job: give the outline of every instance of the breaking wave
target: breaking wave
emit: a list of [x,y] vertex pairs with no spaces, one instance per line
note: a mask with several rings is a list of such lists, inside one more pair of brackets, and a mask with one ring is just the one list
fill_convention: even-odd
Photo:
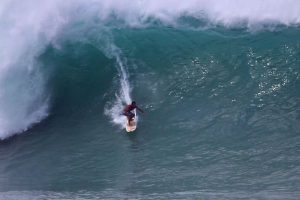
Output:
[[[167,0],[163,1],[157,0],[146,1],[140,0],[126,0],[122,1],[112,0],[95,0],[85,1],[81,0],[51,1],[43,2],[36,0],[21,1],[13,0],[5,0],[0,2],[0,41],[2,48],[0,52],[0,139],[4,139],[15,134],[20,133],[47,117],[51,111],[51,90],[47,87],[52,84],[48,79],[48,71],[44,69],[38,58],[50,44],[58,49],[65,36],[77,37],[77,40],[87,40],[86,35],[74,32],[77,26],[86,27],[80,31],[87,32],[96,28],[107,31],[116,28],[128,29],[133,28],[142,28],[152,26],[171,26],[175,28],[185,26],[196,28],[222,26],[226,28],[245,28],[249,30],[269,30],[281,26],[298,26],[300,22],[300,2],[296,0],[280,0],[276,1],[270,0],[254,0],[250,1],[236,0],[227,0],[223,1],[213,0],[195,0],[183,1]],[[131,88],[128,81],[128,75],[126,65],[126,58],[122,56],[122,51],[112,44],[110,54],[115,60],[120,76],[120,90],[116,96],[116,107],[111,108],[110,112],[114,113],[113,120],[120,125],[123,119],[116,117],[116,112],[123,103],[128,103],[131,99],[130,94]],[[97,38],[97,33],[93,33],[92,37]]]

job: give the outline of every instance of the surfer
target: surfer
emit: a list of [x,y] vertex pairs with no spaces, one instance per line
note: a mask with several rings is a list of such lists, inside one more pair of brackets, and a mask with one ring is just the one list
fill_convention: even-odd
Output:
[[138,110],[143,113],[145,112],[137,106],[135,101],[132,101],[132,103],[126,106],[123,111],[123,115],[125,115],[126,116],[128,120],[128,124],[130,125],[130,123],[133,119],[135,116],[135,114],[130,111],[134,111],[132,110],[136,109]]

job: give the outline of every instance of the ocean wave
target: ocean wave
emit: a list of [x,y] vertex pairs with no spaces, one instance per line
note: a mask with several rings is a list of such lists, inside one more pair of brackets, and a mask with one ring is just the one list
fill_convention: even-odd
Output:
[[59,18],[60,14],[54,9],[50,7],[50,3],[39,3],[32,1],[25,2],[9,1],[2,1],[0,4],[0,25],[1,23],[0,40],[2,50],[0,54],[0,139],[4,139],[12,135],[26,130],[35,123],[39,122],[48,115],[49,102],[49,95],[45,88],[47,77],[41,70],[37,57],[53,39],[57,33],[60,27]]
[[[280,0],[276,1],[268,0],[254,0],[250,1],[234,0],[219,1],[215,0],[208,1],[202,0],[179,1],[171,0],[162,1],[156,0],[149,1],[135,0],[126,0],[122,1],[112,0],[97,0],[85,1],[81,0],[51,1],[43,2],[35,0],[24,1],[10,0],[5,0],[0,3],[0,22],[1,26],[0,37],[0,42],[4,51],[0,51],[0,140],[26,130],[34,124],[48,116],[51,105],[49,99],[51,95],[47,86],[48,74],[43,71],[37,58],[43,53],[49,44],[59,48],[62,37],[70,36],[82,41],[88,32],[96,27],[110,27],[141,28],[149,26],[154,26],[158,23],[163,26],[171,26],[175,28],[184,24],[198,27],[210,25],[220,25],[226,28],[237,27],[247,28],[251,30],[263,29],[276,26],[298,26],[300,22],[300,2],[296,0]],[[84,29],[77,29],[73,27],[86,24]],[[92,37],[99,37],[93,32]],[[120,63],[118,57],[114,56],[116,60]],[[84,32],[79,35],[76,31]],[[191,23],[194,19],[197,23]]]

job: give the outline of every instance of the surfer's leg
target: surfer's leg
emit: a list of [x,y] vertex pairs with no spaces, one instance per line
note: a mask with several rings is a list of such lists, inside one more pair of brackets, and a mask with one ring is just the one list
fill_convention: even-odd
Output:
[[128,116],[127,119],[128,122],[127,122],[129,126],[132,125],[130,124],[131,120]]
[[130,116],[130,112],[124,112],[123,115],[127,117],[127,122],[130,126],[130,119],[131,121]]
[[130,115],[129,118],[130,116],[130,121],[132,121],[135,116],[135,114],[131,112],[130,111]]
[[130,122],[134,120],[132,119],[136,116],[131,112],[127,113],[129,114],[128,119],[128,124],[131,125]]
[[135,116],[135,114],[131,112],[124,112],[123,115],[125,115],[127,118],[129,126],[130,124],[131,126],[130,122],[134,120],[133,119]]

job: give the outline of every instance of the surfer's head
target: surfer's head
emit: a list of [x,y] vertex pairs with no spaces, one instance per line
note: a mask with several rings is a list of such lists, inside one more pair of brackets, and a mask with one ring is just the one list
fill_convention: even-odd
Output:
[[131,104],[133,105],[136,105],[136,102],[134,101],[133,100]]

